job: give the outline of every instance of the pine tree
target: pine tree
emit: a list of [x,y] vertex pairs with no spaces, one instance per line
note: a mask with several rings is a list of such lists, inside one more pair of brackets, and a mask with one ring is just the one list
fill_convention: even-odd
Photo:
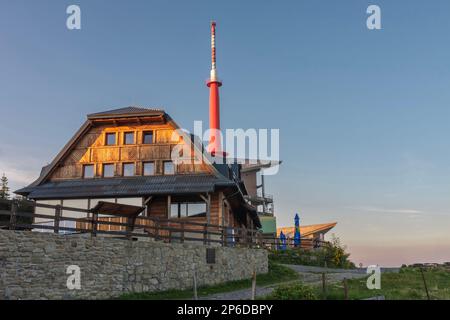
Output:
[[3,173],[2,177],[0,181],[0,199],[9,199],[10,193],[9,195],[8,179],[4,173]]

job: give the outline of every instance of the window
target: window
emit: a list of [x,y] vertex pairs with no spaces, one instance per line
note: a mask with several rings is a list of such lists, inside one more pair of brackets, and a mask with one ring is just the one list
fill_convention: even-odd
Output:
[[154,163],[152,162],[144,162],[143,165],[143,175],[145,176],[149,176],[154,175]]
[[153,131],[144,131],[143,134],[143,144],[152,144],[153,142]]
[[130,144],[134,144],[134,132],[125,132],[124,135],[124,144],[128,145]]
[[186,205],[181,203],[172,203],[170,207],[170,217],[173,218],[179,218],[183,216],[185,216],[186,215],[181,213],[183,208],[185,208]]
[[134,176],[135,174],[135,167],[134,163],[124,163],[123,166],[123,176]]
[[174,174],[175,172],[175,170],[174,165],[172,161],[164,161],[163,170],[163,174],[168,175]]
[[104,164],[103,167],[103,177],[114,177],[114,164]]
[[83,178],[94,178],[94,165],[84,165],[83,168]]
[[206,215],[206,203],[202,202],[201,203],[191,202],[177,202],[175,203],[171,203],[170,211],[170,216],[173,218],[177,218],[193,216],[200,215]]
[[105,145],[116,145],[116,133],[106,133],[105,140]]

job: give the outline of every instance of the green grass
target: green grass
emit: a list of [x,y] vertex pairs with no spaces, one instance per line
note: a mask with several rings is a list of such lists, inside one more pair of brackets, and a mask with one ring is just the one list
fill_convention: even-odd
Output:
[[[366,284],[366,278],[362,279],[356,279],[348,280],[348,287],[349,299],[362,299],[377,296],[384,296],[388,300],[422,300],[427,298],[421,274],[419,269],[404,268],[398,273],[386,273],[381,276],[381,290],[368,290]],[[442,299],[450,300],[450,271],[442,269],[430,269],[424,271],[425,276],[431,299],[435,300]],[[343,283],[336,283],[328,287],[326,298],[330,300],[339,300],[344,299],[344,290]],[[317,296],[323,298],[321,288],[315,288]]]
[[[289,281],[298,279],[298,274],[289,268],[269,261],[269,272],[266,274],[257,275],[257,286],[264,286]],[[193,298],[193,292],[192,288],[187,290],[171,290],[159,292],[129,293],[121,295],[118,299],[127,300],[157,300],[180,299],[188,299]],[[198,296],[205,296],[217,293],[223,293],[252,287],[251,286],[251,279],[247,279],[243,280],[233,281],[211,286],[199,287],[197,290]]]
[[312,286],[305,285],[300,281],[295,282],[287,284],[283,284],[276,287],[274,291],[270,294],[264,297],[258,297],[258,299],[267,300],[317,300],[318,296],[314,288],[310,287]]

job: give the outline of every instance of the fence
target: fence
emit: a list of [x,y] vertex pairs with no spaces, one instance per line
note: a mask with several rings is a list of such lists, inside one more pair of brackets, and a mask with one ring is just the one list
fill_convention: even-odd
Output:
[[[24,203],[33,208],[33,212],[24,212],[19,210],[19,200],[0,200],[0,204],[10,205],[10,210],[0,210],[0,217],[5,215],[7,219],[3,227],[12,230],[28,230],[40,232],[51,232],[59,234],[89,233],[93,236],[100,234],[107,236],[122,237],[131,240],[141,238],[152,238],[156,240],[167,242],[198,242],[209,245],[264,247],[278,250],[280,246],[279,238],[264,235],[258,230],[210,224],[195,221],[195,218],[164,219],[150,216],[140,216],[133,218],[128,215],[114,214],[114,216],[96,214],[91,210],[55,205],[43,204],[21,199],[20,204]],[[310,239],[301,239],[301,248],[316,248],[322,245],[321,241]],[[83,213],[85,217],[78,217],[62,216],[64,211]],[[42,208],[53,210],[55,214],[44,214],[36,213],[36,208]],[[296,246],[293,239],[286,239],[286,247],[292,247]],[[28,218],[29,222],[19,221],[19,217]],[[36,222],[37,218],[44,221],[40,223]]]

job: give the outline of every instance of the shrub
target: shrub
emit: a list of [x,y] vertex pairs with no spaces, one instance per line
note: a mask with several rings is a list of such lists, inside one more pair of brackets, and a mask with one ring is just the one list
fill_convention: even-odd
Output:
[[300,283],[295,283],[297,284],[284,285],[277,287],[270,295],[266,297],[267,299],[280,300],[317,300],[317,296],[311,288]]
[[349,260],[350,253],[346,253],[346,246],[342,245],[340,239],[333,234],[331,240],[328,244],[323,247],[324,250],[322,251],[325,256],[323,260],[326,261],[328,266],[333,267],[349,269],[355,268],[354,263]]
[[286,264],[308,265],[313,266],[325,266],[333,268],[340,268],[351,269],[356,267],[349,259],[350,254],[346,252],[346,247],[342,245],[339,239],[333,235],[332,239],[329,243],[318,249],[311,250],[307,250],[296,248],[289,248],[286,250],[279,250],[270,252],[269,259],[276,262]]

